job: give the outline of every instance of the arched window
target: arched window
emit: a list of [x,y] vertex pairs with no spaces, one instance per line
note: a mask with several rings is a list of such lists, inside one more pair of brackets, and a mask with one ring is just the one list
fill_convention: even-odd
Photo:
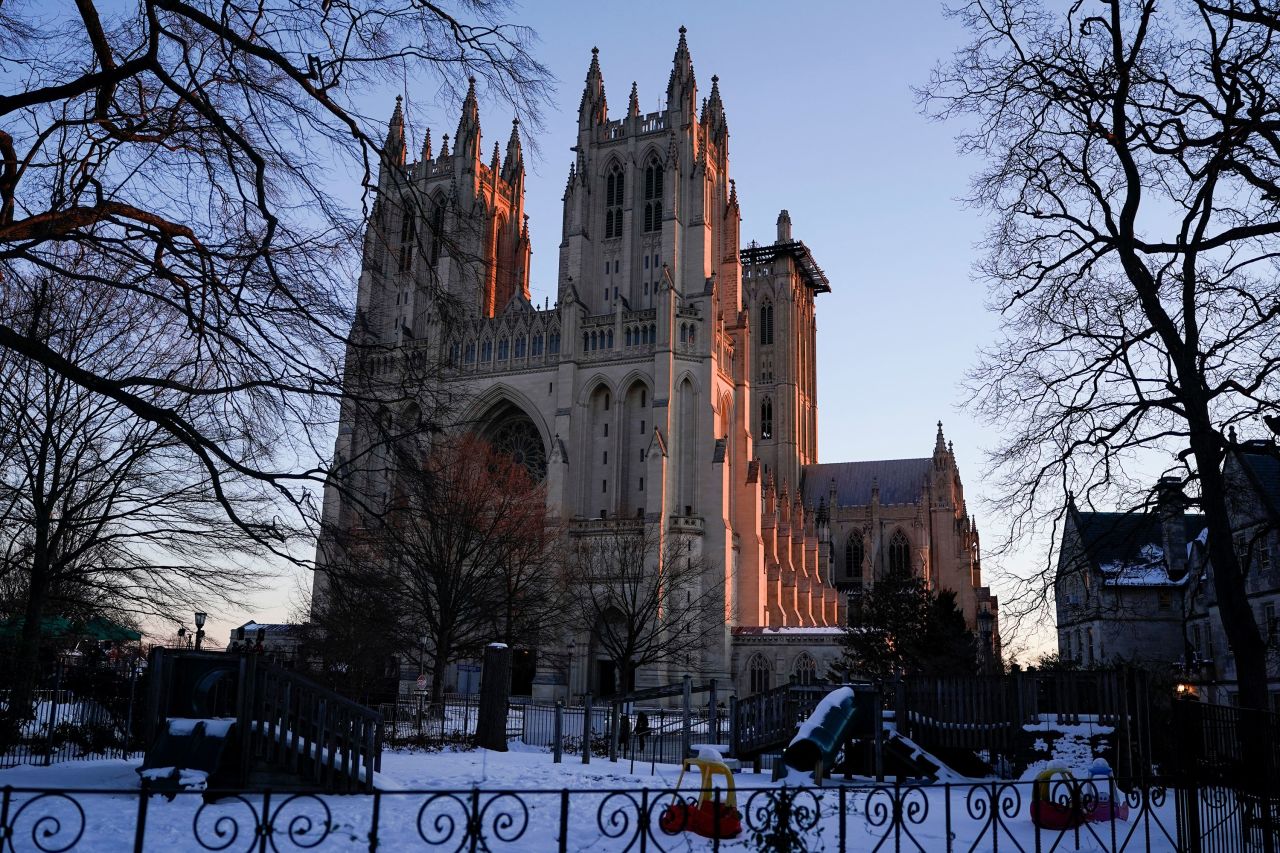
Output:
[[771,670],[768,662],[763,655],[757,653],[752,656],[748,665],[750,694],[757,694],[769,690],[771,685]]
[[627,327],[624,331],[624,339],[626,347],[632,347],[632,331],[631,327]]
[[644,231],[649,232],[661,230],[662,214],[663,168],[655,156],[650,161],[645,170],[644,183]]
[[865,552],[862,534],[856,531],[851,533],[847,542],[845,552],[845,574],[850,579],[860,580],[862,576],[862,568]]
[[760,438],[763,440],[771,439],[773,428],[773,408],[771,398],[765,397],[761,404]]
[[817,663],[807,652],[802,652],[795,662],[790,682],[797,685],[808,686],[815,684],[817,680]]
[[430,263],[434,266],[438,261],[442,246],[445,214],[445,201],[441,198],[435,198],[432,203],[430,226]]
[[908,539],[904,532],[899,529],[892,536],[889,545],[889,571],[896,573],[911,573],[911,547]]
[[773,344],[774,340],[774,307],[771,301],[766,299],[759,310],[760,318],[759,324],[760,342],[763,345]]
[[687,324],[682,324],[680,328],[680,343],[686,343],[688,338],[688,329]]
[[622,222],[623,216],[622,209],[624,194],[624,174],[621,167],[615,163],[611,168],[606,179],[606,204],[605,239],[620,237],[622,233]]

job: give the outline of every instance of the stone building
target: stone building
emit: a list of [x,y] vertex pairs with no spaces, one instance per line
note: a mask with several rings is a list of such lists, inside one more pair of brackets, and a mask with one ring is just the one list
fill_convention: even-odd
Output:
[[[1235,551],[1247,574],[1246,591],[1257,624],[1268,644],[1267,668],[1273,710],[1280,712],[1280,571],[1280,450],[1272,440],[1254,440],[1235,445],[1225,458],[1224,471],[1229,488],[1228,509],[1231,515]],[[1206,553],[1207,535],[1202,533],[1192,544],[1188,557],[1197,582],[1189,589],[1185,674],[1204,700],[1221,704],[1235,704],[1237,691],[1235,663],[1227,641],[1213,583],[1213,570]]]
[[[1213,567],[1207,558],[1204,516],[1182,512],[1186,503],[1176,477],[1159,484],[1154,512],[1086,513],[1069,504],[1057,575],[1056,604],[1060,656],[1084,665],[1135,662],[1170,673],[1195,686],[1201,698],[1219,704],[1233,703],[1237,691],[1235,665],[1226,637],[1213,583]],[[1233,445],[1224,463],[1234,547],[1247,573],[1247,594],[1257,622],[1269,645],[1268,668],[1273,704],[1280,710],[1280,525],[1280,451],[1272,441],[1258,440]]]
[[1185,513],[1176,479],[1162,482],[1154,511],[1116,512],[1083,512],[1069,501],[1058,559],[1055,586],[1059,656],[1086,666],[1127,663],[1166,668],[1182,658],[1186,591],[1191,584],[1187,560],[1188,543],[1193,541],[1203,527],[1203,516]]
[[[772,643],[781,650],[766,660],[778,679],[822,675],[846,615],[846,594],[832,582],[832,523],[843,548],[852,526],[860,525],[878,552],[881,521],[909,538],[911,564],[938,585],[953,586],[976,624],[979,601],[995,602],[979,588],[976,531],[964,512],[954,460],[946,447],[901,477],[901,489],[880,498],[827,487],[843,468],[817,465],[816,299],[832,286],[783,210],[773,243],[741,246],[739,196],[730,174],[728,122],[716,76],[702,100],[682,27],[662,110],[642,114],[634,83],[623,114],[610,116],[598,54],[593,50],[578,113],[578,137],[564,192],[556,304],[534,305],[529,290],[530,227],[524,212],[524,165],[518,124],[485,162],[475,85],[466,95],[456,133],[434,150],[429,130],[419,159],[408,163],[403,115],[398,103],[391,121],[357,295],[357,329],[388,353],[373,359],[373,374],[403,380],[416,366],[433,365],[418,401],[398,402],[375,416],[344,410],[334,455],[349,484],[375,504],[391,495],[389,465],[363,464],[378,424],[419,422],[429,410],[434,428],[471,430],[516,455],[545,486],[549,506],[574,537],[616,535],[618,522],[647,526],[658,536],[691,536],[710,569],[704,583],[718,595],[725,618],[701,658],[698,676],[733,680],[743,693],[751,688],[748,659],[734,649]],[[599,650],[590,635],[565,640],[576,653],[535,654],[534,694],[599,691]],[[323,568],[333,532],[360,525],[360,508],[331,488],[326,495],[315,595],[324,595]],[[673,681],[682,673],[654,666],[637,674],[637,686]],[[870,578],[878,566],[870,556],[863,574]]]

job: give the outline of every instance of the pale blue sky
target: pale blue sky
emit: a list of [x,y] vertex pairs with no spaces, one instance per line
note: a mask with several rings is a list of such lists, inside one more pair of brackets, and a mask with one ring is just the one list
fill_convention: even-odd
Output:
[[[743,212],[742,240],[773,241],[777,211],[789,208],[796,237],[805,241],[831,280],[833,292],[818,301],[819,449],[821,461],[927,456],[932,450],[936,421],[943,420],[959,460],[971,511],[982,514],[982,449],[995,439],[962,408],[960,382],[997,323],[984,306],[985,289],[970,274],[983,222],[959,202],[976,163],[955,155],[954,128],[921,115],[910,87],[925,83],[932,67],[962,43],[965,34],[934,0],[847,0],[843,2],[680,2],[616,3],[612,2],[527,2],[510,17],[537,30],[541,40],[534,52],[560,81],[525,191],[533,243],[532,297],[554,299],[563,190],[576,134],[577,110],[592,47],[597,45],[612,116],[623,115],[632,81],[637,81],[642,112],[654,111],[664,96],[679,27],[684,24],[701,93],[709,92],[712,74],[718,75],[730,132],[730,160]],[[435,92],[406,85],[411,158],[419,149],[423,127],[430,123],[435,141],[456,127],[457,112],[439,106]],[[485,150],[509,133],[511,110],[481,96]],[[268,607],[258,618],[284,616],[279,607]],[[387,116],[396,91],[385,92]],[[988,523],[988,542],[998,538]]]

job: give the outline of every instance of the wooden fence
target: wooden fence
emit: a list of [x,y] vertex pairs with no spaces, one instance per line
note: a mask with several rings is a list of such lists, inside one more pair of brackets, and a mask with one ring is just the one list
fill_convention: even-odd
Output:
[[1140,775],[1150,772],[1151,695],[1147,675],[1139,669],[1120,668],[1111,670],[1072,672],[1023,672],[994,676],[913,677],[892,685],[893,703],[899,730],[927,748],[954,748],[1009,755],[1026,739],[1025,726],[1076,726],[1086,723],[1113,730],[1118,775]]
[[151,688],[145,716],[149,743],[171,718],[235,718],[239,752],[236,763],[240,784],[248,784],[250,772],[284,773],[295,777],[304,785],[336,791],[372,790],[374,773],[379,769],[382,740],[382,716],[306,678],[262,659],[259,655],[201,651],[172,651],[156,648],[152,653],[150,670]]

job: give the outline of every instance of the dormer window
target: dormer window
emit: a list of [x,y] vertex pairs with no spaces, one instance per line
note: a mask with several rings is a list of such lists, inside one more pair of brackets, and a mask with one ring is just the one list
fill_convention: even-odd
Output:
[[606,178],[605,240],[621,237],[622,233],[624,186],[624,174],[622,168],[615,163],[611,168]]

